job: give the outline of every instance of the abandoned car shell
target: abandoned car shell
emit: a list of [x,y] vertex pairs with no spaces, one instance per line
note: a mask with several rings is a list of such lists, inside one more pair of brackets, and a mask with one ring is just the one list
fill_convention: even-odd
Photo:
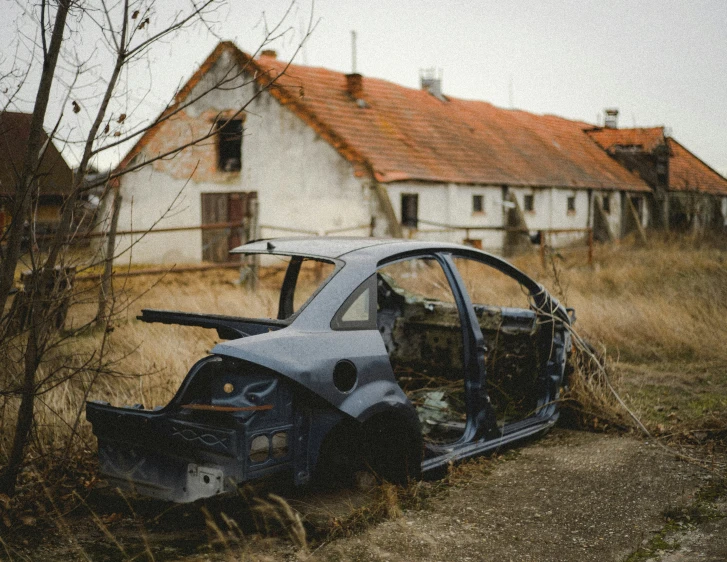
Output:
[[[465,245],[365,238],[292,238],[251,242],[234,250],[261,269],[286,260],[275,318],[250,318],[152,310],[142,310],[141,321],[211,327],[225,340],[192,367],[173,399],[164,408],[116,407],[95,400],[87,403],[87,416],[98,439],[100,470],[113,483],[159,499],[186,502],[234,490],[239,483],[287,470],[297,485],[308,482],[313,475],[342,475],[366,468],[397,482],[546,430],[558,419],[557,403],[571,346],[569,313],[540,285],[503,260]],[[527,303],[520,308],[491,302],[503,282],[511,283]],[[299,296],[307,276],[313,279],[313,289]],[[323,265],[328,273],[321,281]]]

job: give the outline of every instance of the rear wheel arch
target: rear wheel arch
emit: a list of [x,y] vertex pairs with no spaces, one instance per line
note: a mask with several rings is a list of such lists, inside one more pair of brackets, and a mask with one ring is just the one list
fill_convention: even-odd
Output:
[[412,417],[407,410],[398,409],[382,412],[369,417],[362,425],[363,445],[362,449],[367,467],[379,477],[396,484],[405,485],[409,479],[417,479],[421,477],[421,463],[423,458],[424,444],[420,425],[416,414]]

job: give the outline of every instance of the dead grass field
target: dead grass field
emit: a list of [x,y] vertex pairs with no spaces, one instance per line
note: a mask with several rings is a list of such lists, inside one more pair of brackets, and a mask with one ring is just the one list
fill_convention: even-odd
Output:
[[[606,355],[613,382],[636,413],[658,434],[725,429],[727,420],[727,251],[710,246],[653,242],[645,248],[622,245],[597,247],[593,266],[586,265],[582,254],[555,256],[544,269],[537,255],[522,256],[512,261],[544,285],[564,303],[577,309],[576,331]],[[124,312],[114,323],[110,339],[110,355],[116,375],[95,380],[79,377],[45,395],[40,405],[39,442],[62,442],[86,398],[104,400],[116,405],[141,403],[147,408],[167,404],[191,366],[217,343],[215,331],[189,327],[142,323],[135,318],[143,307],[245,316],[272,316],[277,305],[274,295],[262,286],[255,294],[237,284],[238,271],[221,269],[200,272],[118,278],[115,283],[116,307]],[[67,321],[67,326],[77,325],[95,314],[95,286],[88,282],[78,284],[82,292]],[[90,332],[65,344],[62,352],[73,357],[91,354],[103,334]],[[79,429],[89,451],[95,448],[89,425],[84,423]],[[6,451],[10,432],[3,431],[0,443]],[[7,402],[3,413],[13,411]]]
[[[653,433],[700,445],[724,444],[727,428],[727,250],[705,245],[652,242],[644,248],[622,245],[597,247],[593,266],[586,265],[582,254],[557,256],[544,269],[537,255],[519,257],[513,262],[545,286],[563,302],[577,309],[576,330],[606,356],[610,375],[619,393]],[[212,348],[217,340],[215,331],[189,327],[140,323],[135,317],[143,307],[246,316],[270,315],[278,304],[264,287],[255,294],[235,283],[239,274],[234,270],[214,270],[202,272],[121,278],[116,280],[117,308],[124,308],[124,315],[116,320],[109,335],[115,375],[92,381],[90,377],[80,377],[45,394],[39,408],[35,454],[65,440],[86,397],[118,405],[141,403],[147,408],[167,404],[192,364]],[[103,335],[92,331],[65,344],[64,353],[71,356],[90,353]],[[95,314],[94,291],[90,289],[71,311],[67,323],[79,323]],[[80,423],[81,453],[92,459],[96,445],[88,423]],[[404,501],[394,493],[371,520],[400,513],[397,501]],[[6,428],[13,403],[4,402],[0,455],[6,451],[10,433]],[[465,470],[454,474],[453,479],[470,477]],[[369,520],[364,507],[362,519],[364,527]],[[75,484],[83,492],[84,482]]]

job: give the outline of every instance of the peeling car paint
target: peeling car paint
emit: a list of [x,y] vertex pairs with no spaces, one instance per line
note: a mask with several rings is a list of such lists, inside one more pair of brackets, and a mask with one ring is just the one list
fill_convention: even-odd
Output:
[[[572,318],[543,287],[501,259],[466,246],[399,240],[330,238],[291,238],[251,242],[232,251],[237,253],[288,259],[276,318],[249,318],[152,310],[143,310],[139,320],[213,328],[225,340],[192,367],[173,399],[162,409],[115,407],[103,402],[87,402],[87,416],[99,441],[99,463],[102,474],[117,485],[168,501],[187,502],[235,490],[238,484],[280,472],[289,473],[295,484],[305,484],[314,477],[341,477],[366,468],[396,483],[548,429],[558,418],[557,402],[571,345],[569,327]],[[483,279],[480,266],[503,276],[529,297],[525,309],[480,303],[467,272],[476,271],[475,281]],[[329,264],[329,273],[298,308],[298,277],[307,260]]]

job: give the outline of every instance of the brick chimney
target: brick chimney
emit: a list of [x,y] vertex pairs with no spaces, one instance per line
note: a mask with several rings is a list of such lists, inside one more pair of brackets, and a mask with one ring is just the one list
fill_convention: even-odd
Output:
[[275,59],[277,59],[277,53],[275,50],[271,49],[265,49],[260,52],[260,56],[263,57],[269,57]]
[[605,114],[604,127],[611,129],[618,129],[618,118],[619,110],[616,108],[605,108]]
[[362,99],[363,95],[363,84],[362,75],[357,73],[346,74],[346,88],[349,95],[353,98],[357,100]]

